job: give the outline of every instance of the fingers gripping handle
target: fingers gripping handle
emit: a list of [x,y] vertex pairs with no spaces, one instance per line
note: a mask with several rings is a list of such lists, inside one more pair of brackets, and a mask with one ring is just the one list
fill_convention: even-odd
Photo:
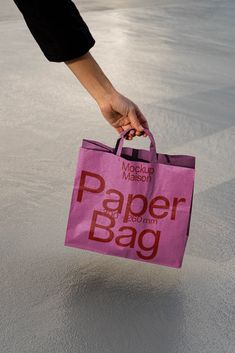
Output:
[[[154,138],[152,134],[149,129],[145,128],[144,127],[144,132],[146,133],[150,140],[151,141],[150,146],[150,161],[153,162],[157,162],[157,157],[156,146]],[[132,128],[130,128],[126,130],[121,132],[120,134],[120,138],[118,139],[117,146],[117,150],[116,155],[121,156],[121,153],[124,141],[124,138],[129,131],[134,129]]]

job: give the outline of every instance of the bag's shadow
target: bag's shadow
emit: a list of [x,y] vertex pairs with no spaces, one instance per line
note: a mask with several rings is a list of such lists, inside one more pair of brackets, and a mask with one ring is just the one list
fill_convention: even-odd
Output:
[[174,353],[178,351],[184,320],[182,293],[177,279],[178,275],[176,269],[159,267],[130,260],[126,261],[112,257],[107,257],[87,255],[81,255],[81,261],[77,269],[68,272],[66,283],[70,283],[63,292],[65,315],[63,321],[70,336],[70,344],[75,349],[76,345],[80,346],[83,341],[88,352],[153,353]]

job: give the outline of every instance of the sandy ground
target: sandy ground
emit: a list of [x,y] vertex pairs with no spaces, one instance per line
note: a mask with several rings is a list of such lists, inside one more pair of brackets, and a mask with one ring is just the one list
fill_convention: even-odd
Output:
[[[96,41],[96,45],[91,51],[116,88],[139,105],[147,117],[160,152],[191,154],[197,156],[197,172],[191,230],[182,269],[179,270],[96,254],[63,246],[72,189],[77,151],[83,138],[90,138],[114,146],[118,135],[105,121],[95,103],[63,63],[51,63],[46,60],[30,33],[14,3],[1,0],[0,31],[1,95],[0,142],[1,160],[0,177],[1,267],[0,271],[1,289],[0,303],[1,307],[0,338],[1,353],[234,353],[234,281],[235,277],[234,246],[234,171],[235,53],[234,0],[221,1],[161,0],[143,1],[80,1],[78,6]],[[141,148],[149,146],[147,139],[140,138],[124,144]]]

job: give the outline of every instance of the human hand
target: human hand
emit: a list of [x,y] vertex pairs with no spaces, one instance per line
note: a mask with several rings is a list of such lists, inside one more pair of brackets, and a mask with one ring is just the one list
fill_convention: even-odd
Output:
[[119,134],[123,131],[131,128],[135,129],[130,131],[126,134],[125,139],[132,140],[134,136],[142,136],[146,137],[148,135],[144,132],[144,128],[149,128],[146,118],[140,110],[138,106],[126,97],[119,93],[113,86],[91,54],[89,52],[84,55],[76,59],[66,62],[70,70],[72,71],[82,84],[96,101],[103,115],[110,125],[114,127]]
[[101,102],[98,102],[101,111],[104,117],[109,123],[113,127],[114,127],[119,134],[123,131],[133,127],[136,130],[131,130],[124,138],[128,140],[132,140],[134,136],[139,136],[143,135],[145,137],[148,135],[144,132],[144,128],[149,128],[146,118],[140,110],[138,106],[126,97],[119,93],[120,92],[115,91],[114,93],[108,94],[103,97]]

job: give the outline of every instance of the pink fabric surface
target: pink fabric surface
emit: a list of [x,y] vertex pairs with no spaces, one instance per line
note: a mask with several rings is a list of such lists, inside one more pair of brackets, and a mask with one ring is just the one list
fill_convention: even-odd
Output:
[[73,190],[64,245],[110,255],[172,267],[181,268],[189,233],[193,196],[195,172],[195,157],[184,155],[170,155],[157,153],[155,141],[153,136],[149,129],[144,129],[151,141],[149,150],[138,149],[123,147],[124,137],[129,130],[121,133],[114,148],[93,140],[83,139],[82,144],[79,150]]

